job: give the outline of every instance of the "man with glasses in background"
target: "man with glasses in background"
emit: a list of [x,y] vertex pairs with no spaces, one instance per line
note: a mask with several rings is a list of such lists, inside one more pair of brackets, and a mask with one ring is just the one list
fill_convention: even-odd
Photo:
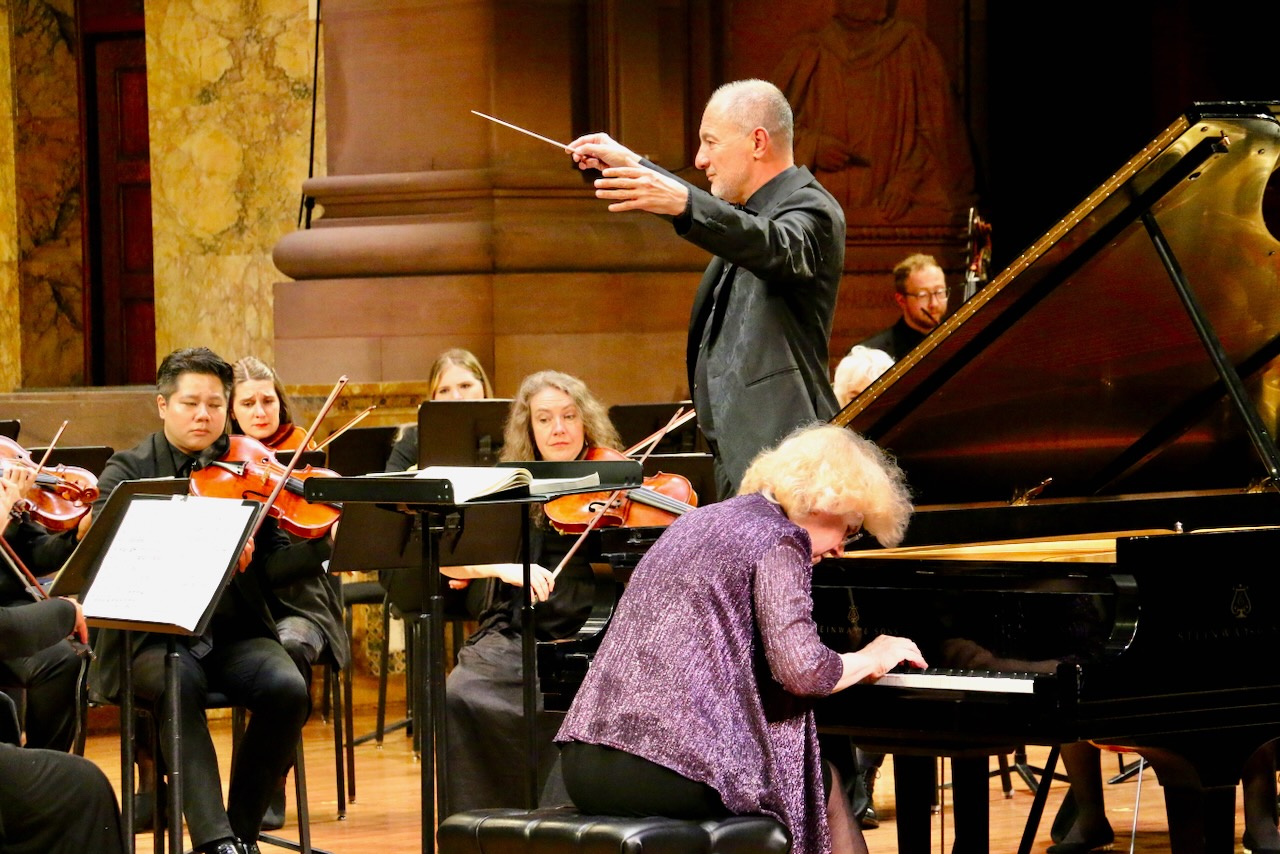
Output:
[[902,313],[901,318],[892,326],[861,342],[863,346],[884,351],[895,361],[903,357],[942,321],[947,312],[949,291],[943,271],[932,256],[924,254],[912,254],[893,268],[894,298]]

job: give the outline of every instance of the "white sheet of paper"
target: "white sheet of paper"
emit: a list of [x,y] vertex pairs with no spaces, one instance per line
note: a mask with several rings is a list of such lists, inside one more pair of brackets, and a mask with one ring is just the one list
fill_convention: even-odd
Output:
[[146,621],[174,625],[193,631],[219,587],[229,562],[238,556],[237,546],[257,507],[232,499],[177,496],[168,501],[147,500],[131,502],[82,603],[86,618]]

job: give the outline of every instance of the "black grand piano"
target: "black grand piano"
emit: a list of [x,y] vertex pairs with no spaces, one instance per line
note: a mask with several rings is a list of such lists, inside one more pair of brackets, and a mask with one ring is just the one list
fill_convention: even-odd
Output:
[[[1204,103],[1178,119],[834,419],[897,455],[919,506],[904,547],[871,549],[824,561],[815,570],[813,611],[823,637],[835,649],[852,649],[883,632],[916,638],[934,671],[902,674],[845,691],[819,703],[819,726],[898,755],[984,757],[1026,744],[1054,745],[1084,739],[1129,746],[1149,759],[1166,791],[1173,852],[1233,852],[1235,787],[1247,756],[1280,735],[1280,576],[1274,558],[1280,545],[1280,457],[1274,439],[1280,388],[1280,246],[1263,219],[1263,201],[1280,153],[1280,103]],[[566,706],[599,637],[541,649],[538,668],[549,707]],[[898,774],[900,850],[928,850],[927,792],[916,773]],[[957,847],[985,851],[986,759],[979,765],[981,802],[966,806],[957,764]],[[601,548],[624,571],[644,551],[644,532],[617,532]],[[1038,821],[1046,786],[1032,809]]]

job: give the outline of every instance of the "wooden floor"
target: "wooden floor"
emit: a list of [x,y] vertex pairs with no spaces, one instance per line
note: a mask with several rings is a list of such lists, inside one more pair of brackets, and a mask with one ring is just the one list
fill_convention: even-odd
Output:
[[[343,822],[336,819],[337,804],[331,727],[316,714],[306,728],[305,739],[313,845],[340,854],[387,854],[420,851],[419,767],[403,730],[389,733],[381,750],[371,742],[356,748],[357,797]],[[999,778],[993,778],[990,792],[991,852],[1016,852],[1033,798],[1027,787],[1015,777],[1012,798],[1003,798]],[[1149,770],[1144,776],[1137,827],[1136,852],[1168,851],[1162,791]],[[893,854],[898,851],[893,818],[893,785],[891,763],[887,761],[876,787],[876,803],[884,821],[879,828],[865,832],[872,854]],[[1116,850],[1128,850],[1137,784],[1133,780],[1107,787],[1107,807],[1117,837]],[[85,755],[100,765],[119,790],[119,737],[105,733],[91,736]],[[373,681],[357,686],[356,734],[371,731],[374,724]],[[1049,844],[1048,827],[1065,791],[1065,784],[1055,783],[1050,791],[1047,810],[1033,851],[1043,852]],[[934,851],[949,851],[953,825],[949,803],[934,820]],[[227,781],[230,723],[216,720],[211,725],[218,745],[224,785]],[[287,825],[279,834],[296,838],[296,821],[291,784]],[[404,711],[402,684],[390,703],[392,717]],[[1047,749],[1030,748],[1029,763],[1040,766],[1046,759]],[[151,851],[151,835],[138,834],[138,851]],[[1117,756],[1104,753],[1104,774],[1116,769]],[[1237,806],[1237,833],[1244,826]],[[280,850],[264,846],[264,852]]]

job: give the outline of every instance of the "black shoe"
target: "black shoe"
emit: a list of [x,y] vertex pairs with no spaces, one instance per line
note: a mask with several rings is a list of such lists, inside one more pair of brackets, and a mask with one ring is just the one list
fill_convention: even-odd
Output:
[[285,825],[286,803],[285,781],[282,779],[263,818],[261,825],[263,830],[276,830],[281,828]]
[[1069,787],[1052,824],[1050,836],[1053,842],[1061,842],[1069,833],[1075,822],[1078,815],[1078,809],[1072,792]]
[[1280,848],[1268,847],[1261,847],[1256,844],[1248,830],[1245,830],[1242,836],[1242,847],[1248,852],[1252,854],[1280,854]]
[[151,791],[135,793],[133,797],[134,815],[134,833],[152,832],[155,828],[155,818],[153,812],[153,795]]
[[851,799],[851,808],[862,829],[873,829],[879,827],[879,818],[873,801],[875,782],[879,774],[879,768],[874,765],[868,765],[856,771],[855,784]]
[[225,839],[214,842],[208,843],[198,849],[199,854],[247,854],[245,849],[236,839]]
[[1094,851],[1110,849],[1114,840],[1114,834],[1109,828],[1105,833],[1094,838],[1076,842],[1059,842],[1048,847],[1047,854],[1087,854]]
[[241,844],[246,854],[261,854],[259,846],[256,840],[254,841],[242,841]]

